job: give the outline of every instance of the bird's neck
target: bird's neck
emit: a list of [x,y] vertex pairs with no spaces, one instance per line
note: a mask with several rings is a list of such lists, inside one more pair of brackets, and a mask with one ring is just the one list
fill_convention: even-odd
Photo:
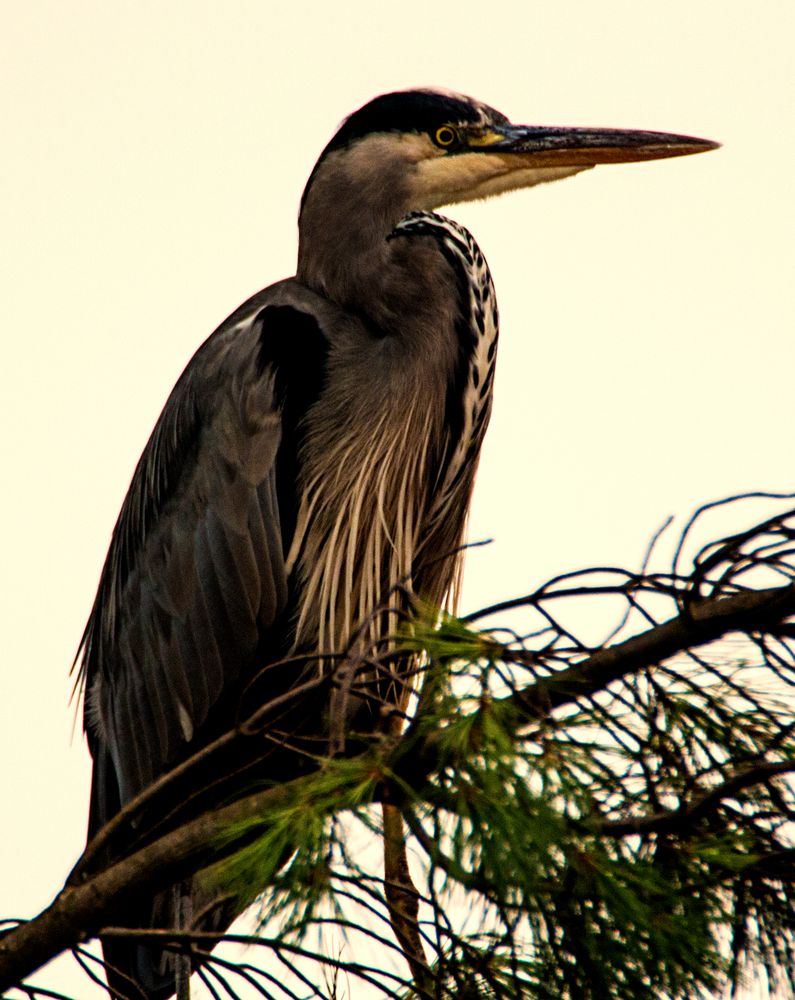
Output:
[[299,244],[297,276],[302,283],[345,308],[360,309],[363,303],[378,303],[379,276],[383,275],[390,253],[387,237],[397,223],[412,208],[407,177],[412,164],[396,162],[385,167],[383,158],[372,161],[367,148],[342,155],[332,154],[317,169],[306,191],[299,220]]
[[402,216],[403,212],[375,214],[364,205],[353,203],[342,219],[338,216],[329,221],[308,209],[302,215],[299,226],[298,280],[311,289],[345,308],[357,308],[363,303],[371,302],[376,306],[379,280],[389,253],[387,237]]

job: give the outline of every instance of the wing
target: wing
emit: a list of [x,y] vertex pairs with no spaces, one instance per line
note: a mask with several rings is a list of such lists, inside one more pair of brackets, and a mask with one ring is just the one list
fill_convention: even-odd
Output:
[[326,341],[313,314],[279,302],[272,289],[247,302],[200,348],[176,384],[138,464],[117,523],[82,643],[81,679],[86,689],[84,721],[95,762],[95,782],[108,783],[107,766],[111,762],[119,792],[94,790],[108,801],[95,803],[98,823],[149,783],[183,752],[224,692],[230,690],[256,657],[281,656],[289,594],[285,562],[295,518],[295,474],[303,416],[322,389]]

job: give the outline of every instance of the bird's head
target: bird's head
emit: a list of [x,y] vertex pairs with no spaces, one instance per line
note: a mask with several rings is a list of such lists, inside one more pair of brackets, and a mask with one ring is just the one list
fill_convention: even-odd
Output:
[[447,91],[424,89],[390,93],[377,97],[345,119],[321,155],[307,183],[302,202],[302,213],[313,201],[330,198],[342,207],[364,198],[371,213],[381,207],[400,213],[477,199],[569,176],[603,163],[620,163],[686,155],[713,149],[719,144],[707,140],[674,134],[618,129],[513,125],[503,114],[477,100]]
[[[406,213],[486,197],[570,176],[601,163],[619,163],[685,155],[716,148],[716,142],[666,133],[599,128],[579,128],[514,125],[500,112],[474,99],[447,91],[423,89],[389,93],[374,99],[345,119],[318,159],[305,188],[299,220],[299,276],[309,284],[330,293],[353,281],[355,259],[367,260]],[[345,291],[334,291],[343,300]]]

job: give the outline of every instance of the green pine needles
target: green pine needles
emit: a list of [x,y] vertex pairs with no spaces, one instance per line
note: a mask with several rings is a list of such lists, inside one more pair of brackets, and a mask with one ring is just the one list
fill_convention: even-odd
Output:
[[[87,961],[78,943],[89,932],[146,938],[202,957],[198,973],[210,997],[438,1000],[684,1000],[795,995],[795,798],[792,781],[795,759],[795,510],[770,511],[782,498],[763,497],[767,516],[698,549],[691,541],[709,506],[689,521],[666,570],[635,572],[604,568],[561,576],[526,595],[458,620],[396,593],[404,628],[385,648],[340,654],[324,683],[370,709],[378,723],[315,743],[302,776],[278,786],[253,788],[173,830],[126,862],[95,872],[116,833],[109,827],[78,865],[67,890],[38,921],[9,930],[0,942],[0,987],[15,980],[14,952],[33,942],[42,961],[70,943],[47,949],[35,936],[70,928],[78,961]],[[193,877],[243,906],[256,900],[257,933],[232,937],[250,946],[241,958],[211,951],[223,934],[111,928],[116,894],[136,891],[123,879],[142,878],[148,893],[202,867]],[[244,727],[217,742],[223,748],[245,746]],[[97,885],[104,888],[104,912],[92,912]],[[167,777],[141,799],[169,794]],[[22,996],[57,995],[25,986]],[[79,919],[68,907],[81,900]]]
[[[260,925],[287,978],[262,989],[266,996],[490,997],[589,1000],[717,997],[755,981],[781,997],[795,994],[795,910],[790,891],[795,873],[792,824],[795,801],[789,776],[795,769],[795,665],[787,616],[795,612],[790,551],[795,519],[788,513],[699,552],[693,574],[633,574],[607,569],[564,577],[506,608],[488,609],[489,628],[420,608],[400,638],[402,655],[423,654],[421,676],[399,735],[377,738],[353,758],[325,759],[284,808],[260,818],[257,838],[215,873],[243,896],[250,886],[270,884],[259,904]],[[400,887],[417,909],[415,952],[389,934],[397,915],[383,882],[383,803],[402,814],[411,879]],[[625,601],[628,616],[606,643],[585,644],[558,618],[558,606],[600,601],[605,595]],[[527,629],[521,635],[494,624],[507,612]],[[748,567],[753,565],[773,587],[750,586]]]

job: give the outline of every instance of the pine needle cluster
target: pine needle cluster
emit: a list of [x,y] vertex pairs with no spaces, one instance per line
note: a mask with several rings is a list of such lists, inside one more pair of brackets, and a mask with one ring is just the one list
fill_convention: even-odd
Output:
[[[401,638],[403,650],[424,655],[421,682],[398,739],[383,738],[354,759],[325,759],[303,793],[281,814],[269,816],[263,836],[225,866],[225,877],[242,886],[271,884],[260,904],[260,922],[279,946],[301,949],[286,959],[296,991],[264,995],[434,996],[618,1000],[713,997],[758,981],[773,995],[795,995],[795,930],[792,772],[795,768],[795,664],[786,614],[747,616],[740,599],[770,582],[791,600],[794,517],[789,511],[701,549],[689,574],[678,573],[681,543],[671,572],[632,574],[605,568],[560,578],[533,594],[463,620],[420,609]],[[389,931],[390,913],[378,864],[383,828],[377,803],[389,802],[401,811],[418,905],[417,930],[426,964],[425,975],[409,975]],[[552,608],[597,602],[606,596],[623,600],[626,610],[608,640],[590,644],[578,638]],[[331,968],[335,993],[304,993],[297,984],[320,981],[305,962]],[[738,605],[729,627],[711,628],[727,599]],[[674,620],[685,633],[672,647],[663,631]],[[618,663],[604,665],[605,649],[616,651]],[[646,637],[650,646],[640,658],[636,646]],[[513,631],[498,624],[510,611]]]
[[[376,708],[379,725],[321,745],[301,777],[280,786],[253,788],[100,871],[118,833],[111,823],[76,867],[67,890],[28,926],[7,920],[0,946],[0,987],[16,981],[23,997],[61,996],[14,979],[68,946],[93,978],[81,941],[92,932],[148,940],[191,955],[211,998],[454,1000],[708,1000],[727,995],[795,996],[795,625],[795,511],[784,509],[700,547],[692,543],[704,515],[726,513],[722,505],[708,505],[689,521],[665,570],[652,570],[654,544],[637,573],[606,566],[558,577],[529,594],[457,619],[414,602],[399,636],[353,662],[342,653],[326,684],[346,684],[345,697]],[[256,904],[258,932],[246,935],[108,926],[108,915],[120,923],[117,899],[171,884],[187,872],[239,904]],[[167,775],[116,821],[135,824],[135,811],[171,794]],[[249,945],[243,958],[212,951],[222,937]],[[249,738],[242,729],[217,741],[224,750]],[[32,957],[17,963],[11,944]]]

